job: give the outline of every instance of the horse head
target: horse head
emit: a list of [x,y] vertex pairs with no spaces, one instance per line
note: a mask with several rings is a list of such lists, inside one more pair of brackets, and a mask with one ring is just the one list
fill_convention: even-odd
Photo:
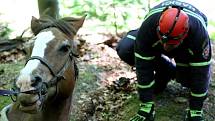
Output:
[[41,111],[41,109],[45,108],[51,103],[56,103],[56,101],[65,99],[71,97],[75,84],[76,79],[78,74],[78,69],[76,63],[75,57],[77,56],[77,48],[74,42],[74,37],[79,29],[83,24],[85,19],[85,15],[81,18],[76,18],[68,17],[60,19],[55,19],[45,16],[39,19],[32,17],[31,25],[31,29],[35,36],[30,40],[35,42],[34,43],[30,58],[27,61],[24,67],[20,72],[16,81],[15,82],[15,86],[19,93],[17,97],[17,103],[19,103],[19,109],[24,112],[29,113],[37,113]]

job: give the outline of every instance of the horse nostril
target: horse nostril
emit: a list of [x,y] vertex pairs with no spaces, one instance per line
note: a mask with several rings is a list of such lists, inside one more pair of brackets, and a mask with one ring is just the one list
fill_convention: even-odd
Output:
[[31,82],[32,82],[31,86],[34,87],[38,86],[38,84],[42,82],[42,78],[39,76],[34,76],[33,78],[32,76]]

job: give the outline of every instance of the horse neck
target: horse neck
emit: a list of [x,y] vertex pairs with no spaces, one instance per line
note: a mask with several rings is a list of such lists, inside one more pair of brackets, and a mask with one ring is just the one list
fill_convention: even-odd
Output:
[[[75,70],[77,69],[73,66],[75,65],[75,61],[70,61],[70,63],[68,69],[64,72],[64,76],[65,76],[67,80],[68,81],[64,80],[60,82],[59,81],[58,88],[58,95],[54,100],[52,103],[47,103],[46,107],[44,108],[47,109],[43,111],[42,115],[44,115],[44,119],[41,121],[69,121],[70,111],[71,113],[72,96],[75,83],[76,78],[75,74],[76,74]],[[71,74],[71,71],[73,73]]]
[[69,121],[70,111],[72,98],[72,94],[69,98],[65,99],[56,99],[54,102],[47,105],[42,110],[42,111],[36,114],[32,114],[24,113],[19,110],[19,105],[18,103],[14,103],[10,109],[7,114],[9,121]]
[[72,95],[68,98],[64,99],[60,99],[60,98],[55,100],[54,102],[47,105],[46,106],[42,113],[44,119],[42,120],[47,121],[68,121],[69,119],[71,106],[72,100]]

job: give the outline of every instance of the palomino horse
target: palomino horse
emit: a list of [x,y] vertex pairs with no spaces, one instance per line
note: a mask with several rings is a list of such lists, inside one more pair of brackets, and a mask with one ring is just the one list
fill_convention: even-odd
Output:
[[84,22],[85,16],[81,18],[71,18],[69,17],[56,20],[48,17],[41,17],[40,19],[32,18],[31,25],[31,29],[35,36],[32,40],[34,40],[34,44],[31,55],[26,63],[25,67],[21,70],[19,75],[15,83],[15,86],[18,91],[17,101],[3,109],[8,113],[4,116],[10,121],[68,121],[69,119],[70,112],[72,100],[72,95],[75,84],[78,74],[78,69],[76,65],[75,57],[76,57],[77,48],[74,43],[73,39],[75,35]]

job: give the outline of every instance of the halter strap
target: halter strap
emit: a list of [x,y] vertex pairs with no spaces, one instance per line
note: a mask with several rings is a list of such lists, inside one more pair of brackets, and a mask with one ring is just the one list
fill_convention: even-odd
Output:
[[33,56],[28,59],[26,63],[30,60],[36,59],[37,60],[38,60],[48,68],[50,72],[53,76],[53,78],[48,81],[50,82],[44,82],[42,81],[41,85],[35,90],[31,90],[23,92],[18,91],[15,85],[14,90],[16,91],[12,91],[10,92],[6,90],[6,95],[3,91],[2,94],[3,92],[6,96],[7,93],[10,93],[7,95],[11,95],[10,96],[18,93],[22,93],[31,94],[38,93],[40,97],[42,95],[43,95],[47,93],[47,88],[51,87],[56,86],[56,90],[57,89],[57,85],[60,80],[65,79],[64,75],[63,77],[64,70],[66,66],[67,65],[69,60],[73,61],[73,56],[78,56],[72,52],[72,51],[71,49],[68,55],[68,57],[64,64],[59,70],[57,73],[54,72],[52,66],[50,64],[49,65],[47,60],[38,56]]
[[48,82],[42,82],[48,87],[50,87],[58,83],[59,80],[64,79],[65,79],[64,75],[63,77],[64,69],[66,66],[70,58],[71,62],[73,60],[73,56],[75,57],[79,55],[74,54],[71,49],[68,55],[68,57],[64,64],[59,70],[57,73],[55,73],[53,68],[51,67],[54,67],[50,65],[47,60],[38,56],[33,56],[28,59],[27,62],[30,60],[36,59],[37,60],[38,60],[48,68],[50,72],[53,76],[53,78]]
[[56,76],[55,72],[54,72],[52,67],[49,63],[48,65],[48,61],[46,59],[42,58],[39,56],[33,56],[29,58],[26,63],[26,65],[28,61],[31,60],[35,59],[38,60],[47,67],[53,76]]

